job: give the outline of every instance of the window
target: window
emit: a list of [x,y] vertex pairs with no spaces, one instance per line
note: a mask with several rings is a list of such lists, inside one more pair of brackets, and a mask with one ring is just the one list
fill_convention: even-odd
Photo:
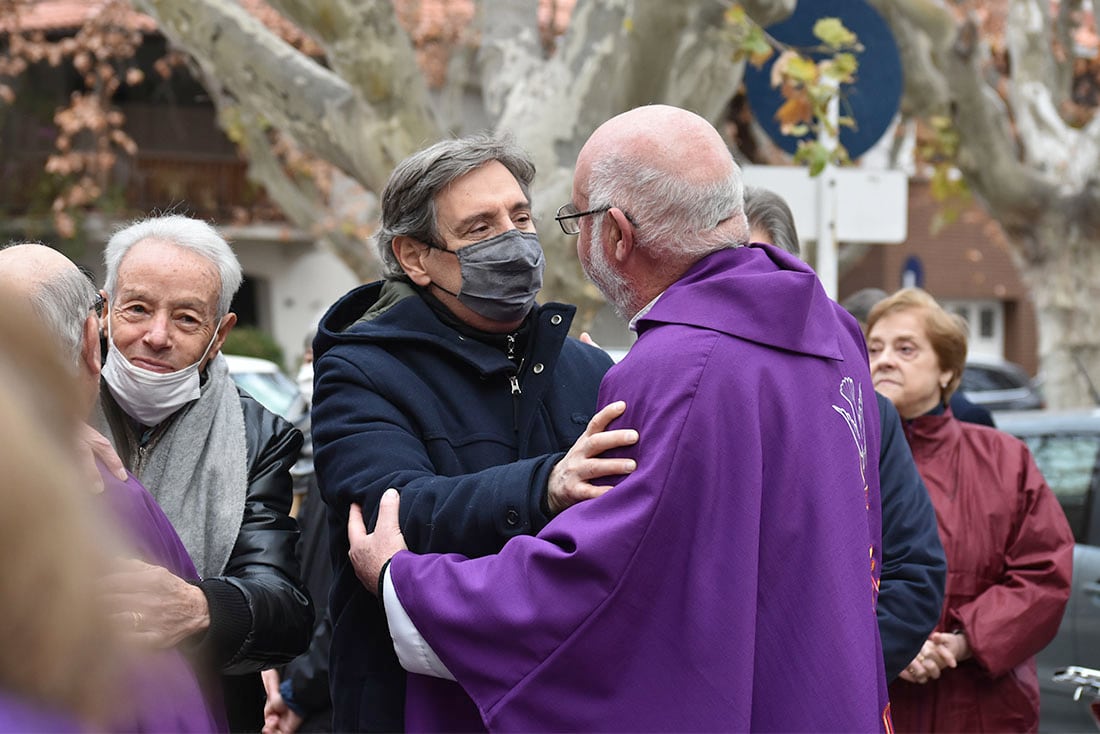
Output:
[[968,352],[971,356],[998,359],[1004,358],[1005,304],[997,300],[959,300],[943,299],[940,304],[949,312],[960,316],[967,322],[969,342]]
[[1060,435],[1022,436],[1032,453],[1040,470],[1062,506],[1077,542],[1087,543],[1088,523],[1094,475],[1100,450],[1100,435]]

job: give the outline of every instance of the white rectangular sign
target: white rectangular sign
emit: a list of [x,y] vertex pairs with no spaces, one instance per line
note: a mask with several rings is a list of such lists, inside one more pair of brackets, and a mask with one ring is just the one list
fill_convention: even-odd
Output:
[[[907,240],[908,178],[904,172],[893,170],[867,170],[859,168],[835,168],[830,170],[836,181],[836,208],[837,216],[836,237],[838,242],[887,243],[895,244]],[[810,177],[805,167],[747,165],[742,167],[745,184],[769,189],[784,197],[791,209],[801,239],[806,242],[816,239],[818,231],[818,210],[817,198],[820,185],[818,179]]]

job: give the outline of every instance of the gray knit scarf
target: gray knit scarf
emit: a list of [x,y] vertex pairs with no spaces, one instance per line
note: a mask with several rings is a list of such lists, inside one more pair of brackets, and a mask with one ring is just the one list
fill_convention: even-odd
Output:
[[248,486],[247,454],[243,413],[235,383],[229,375],[226,360],[219,353],[207,367],[208,374],[199,398],[169,417],[145,450],[132,457],[131,468],[157,501],[173,525],[203,578],[220,575],[224,570],[241,528]]

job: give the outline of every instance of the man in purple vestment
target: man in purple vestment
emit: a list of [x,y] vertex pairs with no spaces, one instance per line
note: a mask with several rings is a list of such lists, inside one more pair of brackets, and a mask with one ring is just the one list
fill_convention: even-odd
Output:
[[[90,414],[98,395],[100,367],[99,314],[103,302],[91,282],[68,258],[52,248],[38,244],[21,244],[0,249],[0,284],[27,297],[32,307],[54,333],[65,355],[72,357],[74,373],[82,391],[84,415]],[[209,702],[196,674],[180,650],[144,647],[140,612],[122,611],[114,615],[120,623],[132,628],[132,638],[141,648],[127,674],[128,701],[119,702],[112,728],[120,732],[214,732],[227,730],[220,704]],[[143,563],[156,565],[189,582],[200,578],[182,541],[158,504],[131,474],[124,479],[113,475],[103,464],[95,463],[95,483],[106,519],[120,532],[120,545]],[[113,590],[105,579],[104,592],[110,594]],[[137,563],[126,558],[121,564]]]
[[[399,658],[410,672],[457,680],[476,703],[486,728],[495,731],[889,731],[891,727],[875,611],[881,557],[878,474],[879,420],[862,337],[854,320],[828,298],[813,272],[796,258],[770,246],[747,246],[749,231],[743,210],[741,174],[716,130],[699,116],[673,107],[649,106],[619,115],[598,128],[579,154],[571,199],[557,216],[567,234],[579,234],[578,254],[586,273],[639,335],[636,344],[602,381],[599,404],[624,400],[628,409],[615,425],[637,429],[639,442],[616,453],[637,460],[637,469],[603,495],[561,512],[537,536],[512,538],[498,554],[472,560],[453,555],[416,555],[403,549],[395,491],[386,492],[374,532],[368,535],[356,512],[348,523],[352,560],[363,583],[381,594]],[[410,729],[446,726],[446,702],[423,690],[406,705]]]

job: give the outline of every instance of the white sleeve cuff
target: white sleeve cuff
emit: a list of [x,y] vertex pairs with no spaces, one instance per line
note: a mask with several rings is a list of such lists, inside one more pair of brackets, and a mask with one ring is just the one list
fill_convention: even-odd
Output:
[[392,581],[390,569],[387,565],[383,579],[383,600],[391,637],[400,663],[408,672],[451,680],[455,680],[454,675],[449,671],[419,632],[399,601]]

